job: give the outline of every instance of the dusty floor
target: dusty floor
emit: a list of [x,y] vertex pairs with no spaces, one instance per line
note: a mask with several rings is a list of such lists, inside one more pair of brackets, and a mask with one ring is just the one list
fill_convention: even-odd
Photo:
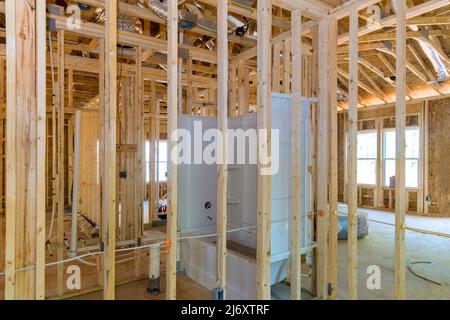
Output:
[[[362,209],[369,213],[370,225],[370,232],[368,237],[358,241],[358,260],[359,264],[358,283],[358,299],[394,299],[394,226],[381,224],[376,221],[393,224],[395,218],[393,213]],[[406,231],[406,245],[407,263],[419,261],[428,261],[432,264],[421,264],[413,266],[414,270],[421,275],[443,284],[438,285],[422,279],[407,271],[406,275],[407,283],[407,299],[450,299],[450,239],[436,236],[419,234]],[[151,296],[146,292],[147,286],[147,281],[143,280],[119,286],[116,291],[118,299],[160,300],[165,298],[164,294],[157,296]],[[407,216],[407,226],[450,234],[450,218],[437,218],[414,216]],[[178,278],[178,299],[211,299],[211,293],[185,276],[180,274]],[[347,241],[339,241],[338,299],[347,299],[346,261]],[[381,271],[381,290],[369,290],[365,284],[368,278],[367,267],[373,265],[379,266]],[[272,287],[272,295],[274,299],[289,299],[289,287],[283,284]],[[52,282],[54,275],[54,268],[49,268],[47,275],[49,296],[53,296],[54,286]],[[102,299],[102,292],[98,291],[75,298],[77,299]],[[89,282],[93,284],[98,272],[94,267],[89,269]],[[119,269],[125,267],[119,273],[133,273],[133,267],[120,266]],[[0,298],[2,300],[4,279],[0,276]],[[141,271],[146,271],[145,252]],[[154,229],[154,232],[164,232],[164,227]],[[165,282],[163,277],[161,283],[164,289]]]
[[[161,279],[162,293],[155,296],[153,296],[147,293],[148,282],[145,280],[135,282],[125,285],[117,287],[116,292],[116,300],[165,300],[165,278],[163,275]],[[202,287],[184,275],[179,274],[177,278],[177,298],[180,300],[207,300],[211,299],[211,293],[206,289]],[[97,292],[88,294],[74,298],[74,300],[101,300],[103,294],[102,290]]]
[[[406,231],[406,249],[407,263],[419,261],[428,261],[432,264],[422,264],[411,266],[419,274],[443,284],[441,286],[417,277],[408,270],[406,274],[408,299],[450,299],[450,239],[431,235],[425,235]],[[358,295],[359,299],[393,299],[395,279],[394,270],[394,247],[395,239],[393,226],[378,223],[370,221],[370,230],[368,238],[358,240]],[[430,230],[450,234],[450,218],[436,218],[417,216],[407,216],[406,223],[408,227]],[[346,269],[347,241],[339,241],[338,299],[347,299],[347,273]],[[375,264],[381,268],[381,290],[368,290],[366,283],[368,278],[367,267]],[[363,209],[369,213],[369,219],[393,224],[395,219],[393,213]]]

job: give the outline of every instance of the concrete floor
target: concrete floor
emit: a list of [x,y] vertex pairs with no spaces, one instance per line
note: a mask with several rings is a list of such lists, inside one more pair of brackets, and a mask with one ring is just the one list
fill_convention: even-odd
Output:
[[[441,286],[422,279],[407,271],[406,275],[407,287],[407,299],[450,299],[450,239],[431,235],[425,235],[406,231],[406,259],[408,263],[419,261],[428,261],[432,264],[424,264],[414,265],[413,269],[419,274],[443,284]],[[395,282],[394,265],[395,230],[393,226],[378,223],[370,222],[369,236],[358,241],[358,299],[393,299]],[[406,225],[410,227],[450,234],[450,218],[437,218],[407,215]],[[339,241],[338,299],[347,299],[347,240]],[[381,290],[368,290],[366,283],[368,278],[367,267],[375,264],[381,268]],[[394,224],[395,218],[394,213],[363,209],[369,213],[369,219]]]
[[[161,293],[158,295],[151,295],[147,292],[148,284],[148,280],[136,281],[116,288],[116,300],[165,300],[166,297],[165,292],[165,276],[161,276]],[[212,295],[209,291],[182,274],[177,275],[177,299],[182,300],[210,300]],[[101,300],[103,297],[103,291],[99,291],[93,293],[87,294],[73,298],[73,300]]]
[[[407,263],[418,261],[430,261],[431,265],[423,264],[413,266],[414,270],[421,275],[442,283],[441,286],[422,279],[407,271],[406,275],[407,283],[407,299],[450,299],[450,239],[436,236],[419,234],[406,231],[406,245]],[[394,299],[394,272],[394,227],[392,226],[371,221],[369,236],[358,241],[358,299]],[[450,218],[437,218],[414,216],[407,216],[407,226],[450,234]],[[211,293],[185,276],[179,274],[178,281],[178,299],[211,299]],[[117,288],[117,299],[157,300],[164,299],[164,294],[154,297],[146,293],[147,281],[140,281],[126,285]],[[338,299],[347,299],[347,241],[341,240],[339,246],[338,295]],[[368,277],[367,266],[378,265],[381,271],[381,290],[368,290],[366,283]],[[395,218],[393,213],[363,209],[368,212],[370,220],[393,224]],[[284,284],[280,284],[272,288],[273,299],[289,299],[289,287]],[[82,299],[101,299],[101,292],[81,296]],[[164,287],[164,278],[162,282]]]

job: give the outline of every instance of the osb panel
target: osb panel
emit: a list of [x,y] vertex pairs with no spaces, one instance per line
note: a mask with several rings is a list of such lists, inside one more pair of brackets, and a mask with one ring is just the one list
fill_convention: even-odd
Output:
[[428,113],[429,121],[429,137],[428,141],[429,161],[429,175],[428,186],[429,190],[428,194],[431,198],[431,202],[429,208],[429,213],[450,216],[450,162],[448,156],[450,149],[450,99],[449,98],[429,102],[429,109]]

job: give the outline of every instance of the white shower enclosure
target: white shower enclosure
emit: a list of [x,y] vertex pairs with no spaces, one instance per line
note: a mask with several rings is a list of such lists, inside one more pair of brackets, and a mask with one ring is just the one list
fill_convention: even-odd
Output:
[[[179,215],[179,227],[183,238],[192,238],[180,241],[180,268],[191,278],[208,289],[213,289],[216,285],[216,209],[216,165],[200,164],[180,164],[179,169],[179,186],[178,193]],[[227,207],[228,223],[227,299],[256,299],[256,281],[257,189],[258,169],[256,164],[229,164]],[[273,93],[272,98],[272,129],[279,131],[279,170],[271,178],[271,279],[272,285],[284,280],[288,271],[290,262],[290,178],[291,120],[290,111],[291,101],[289,95]],[[303,98],[302,111],[302,209],[302,253],[307,253],[312,247],[312,226],[308,214],[311,210],[311,175],[308,169],[311,162],[310,134],[311,130],[309,105],[307,100]],[[191,116],[179,116],[179,128],[187,129],[194,140],[194,131],[198,129],[200,120],[204,132],[208,129],[217,127],[217,119]],[[257,114],[249,114],[244,116],[229,118],[229,129],[257,129]],[[249,148],[248,142],[245,148]],[[203,147],[210,143],[206,142]]]

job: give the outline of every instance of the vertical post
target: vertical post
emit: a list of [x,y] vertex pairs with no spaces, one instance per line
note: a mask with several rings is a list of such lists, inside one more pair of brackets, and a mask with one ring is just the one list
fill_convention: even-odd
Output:
[[283,64],[284,70],[283,85],[284,93],[289,94],[291,93],[291,44],[291,40],[287,38],[284,42],[283,57]]
[[[177,39],[178,27],[178,0],[168,0],[168,99],[168,142],[170,153],[177,154],[177,141],[172,139],[172,134],[175,134],[178,124],[177,118],[178,114],[178,66],[178,43]],[[178,209],[177,197],[178,191],[178,174],[177,165],[173,160],[175,159],[169,159],[168,178],[168,211],[167,232],[168,236],[167,245],[167,251],[168,255],[166,269],[166,294],[168,300],[176,300],[177,249]]]
[[[57,209],[57,244],[58,242],[57,257],[58,261],[62,261],[64,258],[64,210],[65,190],[64,186],[65,182],[64,174],[65,144],[65,85],[65,51],[64,46],[65,38],[65,34],[64,30],[58,30],[58,91],[58,105],[57,134],[58,138],[57,140],[58,152],[57,169],[58,173],[57,180],[57,200],[58,204]],[[64,293],[64,286],[63,282],[64,278],[64,265],[61,263],[57,265],[57,292],[58,296],[62,296]]]
[[16,8],[16,0],[6,0],[5,6],[6,26],[6,42],[7,50],[6,54],[7,84],[7,94],[6,116],[8,120],[6,124],[6,172],[9,172],[6,176],[6,229],[5,234],[6,238],[5,259],[5,300],[14,300],[16,297],[16,222],[16,182],[17,178],[16,169],[16,122],[19,114],[16,111],[16,94],[18,88],[16,84],[18,76],[16,68],[17,64],[17,36],[16,17],[17,13]]
[[187,79],[186,96],[187,114],[192,116],[193,112],[193,100],[194,102],[193,93],[193,65],[193,61],[191,53],[189,53],[189,56],[187,60]]
[[318,61],[319,73],[319,100],[317,162],[317,213],[317,239],[318,243],[317,268],[317,296],[324,300],[328,298],[327,265],[328,265],[328,223],[329,219],[328,196],[329,162],[329,146],[328,141],[329,129],[329,88],[328,79],[329,49],[330,45],[328,36],[329,30],[328,20],[324,19],[319,22],[319,57]]
[[423,213],[426,215],[429,211],[429,203],[427,200],[429,189],[428,177],[429,167],[428,157],[429,151],[428,145],[429,137],[429,115],[428,111],[429,107],[429,103],[427,99],[424,103],[423,112],[423,128],[422,126],[423,144],[422,146],[423,150],[423,169],[424,167],[423,176]]
[[[143,110],[143,95],[142,86],[143,82],[142,75],[142,51],[140,46],[136,47],[136,53],[135,88],[135,130],[137,149],[135,160],[135,212],[135,236],[138,240],[142,237],[143,227],[143,210],[145,183],[145,172],[144,168],[145,158],[144,119]],[[139,277],[141,272],[140,270],[141,258],[141,250],[137,250],[136,253],[137,257],[136,262],[136,276]]]
[[219,294],[219,299],[226,300],[227,250],[227,182],[228,178],[227,157],[227,139],[228,117],[228,25],[227,21],[228,17],[228,0],[219,0],[217,4],[218,32],[218,81],[217,85],[218,91],[218,103],[217,107],[218,129],[222,134],[223,140],[223,144],[220,148],[218,160],[223,162],[217,163],[217,235],[217,278]]
[[35,296],[37,300],[45,300],[45,247],[46,237],[45,233],[46,215],[46,183],[45,185],[46,177],[46,159],[42,155],[47,154],[46,149],[46,144],[47,132],[46,128],[47,118],[46,93],[47,88],[46,85],[47,67],[46,60],[46,0],[36,0],[36,57],[37,64],[36,69],[37,77],[36,75],[37,117],[37,150],[36,179],[37,183],[36,210],[36,266],[36,273],[35,277],[36,281],[35,292]]
[[348,159],[347,168],[348,177],[347,179],[348,187],[348,259],[347,263],[349,299],[357,299],[357,192],[357,133],[358,111],[358,14],[357,9],[352,9],[350,15],[350,28],[349,51],[349,100],[348,123]]
[[396,33],[397,37],[396,56],[397,56],[396,63],[396,166],[395,197],[396,201],[395,206],[396,215],[395,224],[395,299],[405,299],[405,275],[406,271],[405,260],[405,217],[406,205],[405,172],[405,142],[406,120],[406,69],[405,65],[406,59],[406,4],[405,0],[396,1],[396,10],[397,28]]
[[290,242],[291,260],[291,300],[301,300],[301,258],[302,236],[302,217],[303,213],[301,200],[302,186],[302,154],[301,145],[302,129],[301,125],[302,117],[302,55],[301,51],[302,39],[302,13],[300,9],[297,9],[292,12],[292,25],[291,29],[292,35],[292,90],[291,113],[291,224],[291,238]]
[[[257,29],[258,37],[257,52],[258,60],[257,64],[258,82],[257,97],[258,95],[258,103],[257,126],[259,134],[259,151],[267,155],[271,155],[271,135],[270,130],[272,125],[271,120],[271,50],[272,22],[272,5],[271,0],[259,0],[257,6]],[[259,161],[258,168],[257,231],[257,299],[264,300],[270,300],[271,294],[270,263],[271,257],[271,176],[263,173],[265,168]]]
[[73,173],[73,182],[72,205],[72,210],[71,233],[71,255],[74,256],[77,254],[78,228],[78,202],[79,204],[78,193],[79,187],[78,183],[79,179],[79,166],[80,154],[81,116],[81,111],[77,109],[75,116],[75,138]]
[[337,102],[337,50],[337,20],[329,18],[329,64],[329,106],[330,110],[329,119],[329,143],[330,149],[329,162],[329,210],[330,214],[329,237],[329,251],[328,280],[330,287],[329,298],[336,299],[338,263],[338,214],[337,210],[338,198],[338,135]]
[[117,117],[116,108],[117,110],[117,1],[114,0],[105,2],[105,36],[104,79],[105,83],[104,116],[104,142],[103,181],[102,236],[102,240],[104,248],[103,265],[103,274],[104,296],[105,300],[115,300],[115,260],[116,232],[116,182],[117,178],[116,165]]
[[[34,8],[25,0],[9,0],[5,2],[6,14],[7,62],[7,92],[6,167],[6,232],[5,300],[17,299],[24,300],[37,299],[41,300],[45,298],[45,160],[42,156],[46,151],[46,83],[45,36],[46,32],[45,15],[45,1],[37,0]],[[36,268],[16,273],[16,269],[25,268],[30,265]]]
[[229,103],[229,109],[228,114],[231,118],[236,116],[236,106],[237,98],[236,94],[237,88],[238,85],[236,80],[237,66],[236,64],[230,64],[229,67]]

